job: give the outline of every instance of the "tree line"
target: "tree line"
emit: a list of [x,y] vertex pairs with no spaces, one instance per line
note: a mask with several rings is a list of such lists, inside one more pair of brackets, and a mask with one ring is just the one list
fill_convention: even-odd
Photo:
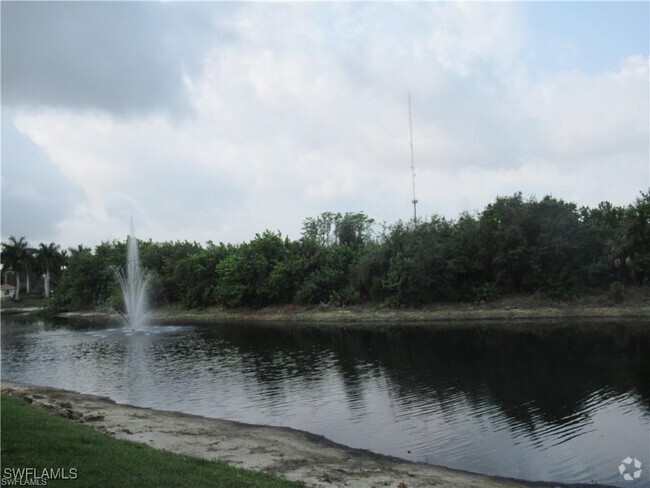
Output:
[[[419,306],[439,302],[486,302],[506,295],[539,293],[561,299],[607,290],[620,299],[625,286],[650,286],[650,193],[643,193],[629,206],[616,206],[605,201],[594,208],[584,207],[549,196],[539,199],[518,194],[498,198],[478,213],[463,213],[452,221],[436,215],[423,220],[379,225],[362,212],[326,213],[304,220],[301,237],[296,240],[268,230],[241,244],[139,241],[141,264],[151,273],[150,298],[154,305],[179,304],[190,309],[212,306],[235,307],[259,307],[284,304],[315,305],[322,304],[341,305],[372,303],[394,306]],[[20,276],[42,276],[43,294],[51,279],[55,285],[51,306],[59,311],[104,306],[120,307],[121,297],[114,270],[125,265],[126,241],[103,242],[93,249],[82,246],[63,251],[55,244],[43,244],[31,251],[24,238],[11,237],[3,244],[2,261],[5,280],[12,277],[20,289]]]
[[49,297],[51,279],[53,272],[57,277],[60,275],[66,259],[66,253],[61,251],[61,247],[54,243],[40,243],[37,248],[31,248],[24,237],[17,238],[11,235],[7,242],[3,242],[1,260],[2,265],[3,283],[7,284],[11,276],[16,286],[15,298],[19,301],[21,290],[21,275],[25,276],[25,290],[28,295],[32,292],[31,278],[36,274],[42,277],[42,284],[37,285],[44,297]]

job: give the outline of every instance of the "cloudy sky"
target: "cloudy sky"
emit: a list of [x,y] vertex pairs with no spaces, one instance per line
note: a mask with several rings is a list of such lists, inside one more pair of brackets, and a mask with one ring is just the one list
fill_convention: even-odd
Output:
[[481,209],[499,194],[551,195],[590,206],[604,200],[627,205],[650,185],[649,138],[649,3],[636,3],[186,3],[2,2],[2,238],[25,235],[32,245],[50,240],[70,247],[124,237],[133,214],[139,238],[240,242],[267,228],[297,238],[303,219],[327,211],[363,211],[380,222],[410,218],[412,209],[407,91],[411,91],[418,213],[456,217],[459,212]]

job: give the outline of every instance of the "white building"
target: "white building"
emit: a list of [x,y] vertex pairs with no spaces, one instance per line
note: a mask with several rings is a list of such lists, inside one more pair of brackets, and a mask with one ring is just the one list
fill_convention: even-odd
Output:
[[1,285],[0,286],[0,293],[1,291],[0,297],[2,300],[10,298],[14,299],[16,290],[15,286],[8,284],[3,284]]

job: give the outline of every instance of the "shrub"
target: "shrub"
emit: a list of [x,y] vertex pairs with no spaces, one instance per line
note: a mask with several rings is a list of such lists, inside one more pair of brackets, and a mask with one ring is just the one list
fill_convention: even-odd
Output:
[[609,293],[610,297],[614,303],[622,303],[624,300],[625,288],[623,284],[617,281],[611,283],[609,289]]

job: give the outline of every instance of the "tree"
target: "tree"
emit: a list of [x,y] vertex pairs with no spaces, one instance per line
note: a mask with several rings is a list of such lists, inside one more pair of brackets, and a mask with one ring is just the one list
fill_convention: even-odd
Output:
[[[437,217],[387,225],[379,235],[373,233],[373,220],[361,212],[336,213],[328,212],[304,221],[301,239],[293,241],[268,231],[238,245],[208,243],[207,249],[194,242],[140,242],[141,263],[154,274],[150,293],[154,303],[180,303],[191,308],[218,304],[229,307],[258,307],[274,304],[321,304],[344,305],[367,301],[398,306],[415,306],[443,301],[487,301],[509,294],[541,293],[560,298],[590,291],[606,291],[614,282],[621,286],[650,284],[650,195],[642,193],[632,205],[620,207],[604,202],[596,208],[578,207],[548,195],[540,200],[517,193],[511,196],[499,197],[480,212],[461,214],[455,221]],[[112,269],[123,265],[126,255],[126,244],[115,241],[100,244],[93,249],[81,247],[72,250],[51,307],[60,309],[116,305],[121,296]],[[29,257],[26,240],[12,237],[3,247],[4,272],[13,272],[19,285]],[[41,244],[38,251],[41,268],[54,279],[56,267],[45,265],[49,245]]]
[[438,300],[457,299],[456,292],[452,286],[454,279],[452,264],[453,249],[451,249],[452,223],[440,217],[434,216],[428,221],[423,221],[415,225],[398,222],[391,231],[385,243],[389,266],[383,281],[383,286],[387,293],[386,303],[394,306],[419,305]]
[[344,245],[337,245],[329,248],[325,247],[317,248],[311,258],[311,265],[296,295],[296,302],[303,304],[322,304],[345,305],[357,301],[357,294],[352,288],[350,271],[355,262],[356,252],[352,247]]
[[36,266],[35,249],[28,246],[25,253],[24,262],[24,268],[26,279],[26,292],[28,296],[30,293],[31,273]]
[[608,202],[602,202],[595,208],[584,207],[580,209],[580,220],[581,226],[584,230],[584,251],[588,258],[588,262],[584,269],[586,284],[592,286],[607,286],[617,278],[617,270],[615,264],[620,249],[618,242],[622,234],[621,227],[625,209],[615,206]]
[[18,239],[14,236],[10,236],[7,243],[2,243],[2,261],[4,265],[15,273],[16,277],[16,290],[15,299],[20,300],[20,274],[21,270],[25,270],[27,260],[29,259],[29,246],[24,236]]
[[119,287],[114,270],[116,265],[107,252],[111,246],[103,243],[96,247],[95,253],[89,248],[82,246],[70,249],[70,254],[67,261],[67,266],[62,275],[57,292],[54,296],[51,305],[54,310],[86,309],[92,307],[106,305],[108,298],[119,292]]
[[173,274],[173,281],[179,290],[179,294],[182,305],[188,308],[199,308],[216,304],[215,291],[218,278],[217,267],[232,251],[233,247],[222,244],[216,246],[209,242],[208,249],[200,249],[177,262]]
[[60,250],[60,246],[52,242],[48,244],[40,243],[38,248],[36,250],[36,259],[43,272],[44,288],[44,298],[50,298],[50,287],[51,271],[55,269],[60,269],[63,261],[63,256]]
[[335,214],[331,212],[325,212],[317,217],[308,217],[303,223],[302,235],[304,239],[312,240],[323,246],[329,246],[335,244],[335,227],[337,219],[340,218],[341,214]]
[[529,216],[535,223],[537,232],[535,236],[530,236],[529,251],[531,265],[529,273],[525,280],[528,289],[541,291],[551,296],[558,298],[574,295],[580,291],[586,280],[586,270],[591,261],[588,250],[588,243],[585,227],[580,221],[580,216],[575,205],[546,195],[540,202],[529,202]]
[[521,193],[517,193],[510,197],[497,197],[496,201],[488,205],[479,218],[479,225],[481,236],[481,258],[485,264],[489,274],[489,281],[495,283],[504,293],[523,293],[531,291],[526,279],[530,274],[532,263],[531,259],[532,243],[537,238],[539,231],[537,223],[531,215],[531,200],[524,200]]
[[481,259],[482,252],[480,226],[477,216],[463,212],[453,226],[450,245],[453,250],[450,266],[454,269],[455,278],[453,286],[460,298],[466,301],[487,301],[496,298],[496,286],[491,282],[487,273],[487,267],[484,259]]
[[312,240],[323,246],[330,246],[338,244],[357,246],[362,244],[368,241],[372,235],[372,226],[375,221],[364,214],[363,212],[348,212],[344,214],[328,212],[325,212],[314,218],[307,218],[303,223],[303,227],[302,234],[304,239]]
[[635,203],[627,207],[623,219],[622,225],[626,244],[624,266],[626,267],[629,278],[634,284],[643,284],[648,285],[650,282],[650,192],[646,193],[641,192]]
[[[150,287],[151,299],[153,304],[171,303],[185,300],[184,296],[187,291],[187,286],[189,282],[184,279],[179,280],[176,269],[180,262],[203,252],[201,245],[195,242],[183,241],[169,241],[161,243],[155,243],[151,241],[139,241],[142,266],[152,274],[153,278]],[[189,284],[193,289],[197,284]]]
[[337,213],[338,218],[335,223],[335,233],[338,244],[356,247],[360,246],[370,240],[372,236],[372,226],[375,220],[368,217],[362,212],[348,212],[342,215]]
[[272,272],[278,263],[285,259],[289,251],[289,240],[282,237],[280,233],[274,233],[267,230],[261,234],[256,234],[254,239],[248,243],[244,243],[237,248],[233,248],[231,253],[218,263],[216,270],[218,282],[215,288],[215,296],[218,303],[231,307],[243,306],[258,307],[271,304],[275,301],[276,296],[274,292],[271,277]]

